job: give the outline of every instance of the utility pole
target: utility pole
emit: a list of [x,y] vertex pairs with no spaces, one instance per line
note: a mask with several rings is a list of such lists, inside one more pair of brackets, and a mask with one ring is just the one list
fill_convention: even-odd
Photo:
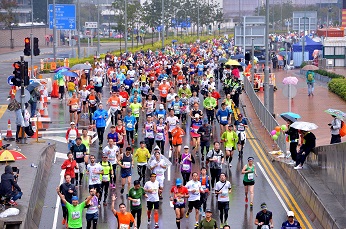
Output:
[[164,35],[165,31],[164,18],[164,0],[161,0],[162,6],[162,13],[161,11],[162,15],[162,29],[161,27],[162,31],[162,50],[163,50],[165,46],[164,45]]
[[198,16],[197,21],[197,37],[199,40],[199,35],[200,35],[199,31],[200,27],[200,15],[199,8],[199,4],[196,6],[198,7],[197,10],[197,18]]
[[100,54],[100,33],[99,35],[100,31],[100,7],[99,0],[97,0],[97,37],[98,41],[97,50],[97,55],[95,56],[99,56]]
[[250,51],[252,51],[251,56],[251,84],[253,88],[254,86],[254,38],[251,39],[252,44],[251,42],[252,46],[252,50]]
[[77,54],[77,58],[81,58],[80,43],[80,32],[81,28],[80,15],[80,0],[77,0],[78,14],[78,45]]
[[[25,116],[25,99],[24,101],[25,95],[24,81],[25,73],[25,65],[24,56],[20,56],[21,61],[20,59],[21,64],[20,68],[21,80],[21,95],[20,99],[21,104],[21,108],[23,119]],[[22,133],[21,140],[21,144],[25,144],[25,136],[24,127],[21,127]],[[31,50],[31,54],[33,51],[34,50]]]
[[33,34],[33,26],[34,28],[33,19],[33,0],[31,2],[31,20],[32,22],[31,27],[30,40],[31,58],[31,64],[30,62],[31,68],[31,73],[30,71],[31,78],[34,78],[33,61],[33,52],[34,48],[32,47],[34,47],[33,43],[34,45]]
[[56,31],[57,33],[56,28],[56,13],[55,4],[55,0],[53,0],[53,56],[55,62],[56,59],[57,37]]
[[125,35],[124,33],[125,37],[125,53],[129,52],[128,51],[128,40],[127,42],[128,31],[127,16],[127,0],[123,0],[125,1],[125,10],[124,14],[126,15],[124,15],[125,19],[124,17],[125,23]]
[[268,48],[269,30],[269,0],[266,0],[266,14],[265,21],[266,19],[265,36],[265,61],[264,80],[264,105],[268,110],[269,108],[269,53]]

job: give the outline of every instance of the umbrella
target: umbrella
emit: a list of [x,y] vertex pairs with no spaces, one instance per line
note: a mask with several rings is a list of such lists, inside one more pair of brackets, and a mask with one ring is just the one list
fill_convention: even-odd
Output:
[[297,120],[298,119],[302,117],[298,114],[291,112],[286,112],[279,115],[286,121],[288,120],[292,122],[296,122]]
[[66,70],[70,70],[70,68],[68,67],[63,66],[58,68],[53,72],[56,73],[61,70],[66,69]]
[[219,63],[223,63],[227,62],[227,59],[222,57],[218,60]]
[[240,66],[240,63],[238,61],[230,59],[231,60],[228,60],[225,64],[225,65],[236,66]]
[[285,48],[280,48],[279,51],[285,51]]
[[70,77],[78,77],[78,74],[74,72],[70,71],[65,71],[61,73],[62,75]]
[[315,70],[318,70],[319,68],[317,66],[313,65],[306,65],[301,69],[304,70],[313,70],[311,71]]
[[342,119],[346,118],[346,113],[345,113],[342,111],[335,109],[330,109],[332,108],[325,110],[325,112],[331,115],[336,116],[336,118],[344,120]]
[[21,160],[25,160],[26,158],[21,152],[13,150],[1,150],[0,153],[0,161],[12,161]]
[[36,81],[35,81],[31,83],[27,86],[26,90],[27,89],[30,93],[31,92],[37,87],[41,86],[41,83]]
[[283,56],[289,55],[289,52],[285,51],[280,51],[278,54],[278,55]]
[[240,62],[240,65],[246,67],[247,66],[244,62]]
[[291,127],[297,129],[307,131],[313,130],[318,128],[318,126],[316,124],[308,122],[297,121],[292,124],[291,123]]
[[54,80],[57,80],[63,77],[62,72],[67,71],[69,70],[66,69],[62,69],[58,71],[54,76]]
[[232,56],[231,59],[243,59],[246,57],[242,54],[239,54]]
[[298,78],[296,77],[288,76],[290,77],[285,77],[282,82],[284,82],[282,83],[287,85],[289,84],[292,85],[296,85],[298,82]]
[[91,66],[90,66],[86,64],[78,64],[74,65],[71,69],[72,70],[78,70],[91,69]]

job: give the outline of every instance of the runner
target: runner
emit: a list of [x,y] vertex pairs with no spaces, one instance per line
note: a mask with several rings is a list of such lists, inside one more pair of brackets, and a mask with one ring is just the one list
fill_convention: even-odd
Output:
[[72,96],[68,101],[67,106],[69,106],[70,120],[70,122],[74,121],[75,122],[78,124],[78,122],[77,111],[79,107],[79,99],[76,92],[74,92],[73,91]]
[[160,195],[160,199],[162,199],[162,198],[161,194],[164,187],[164,182],[165,176],[164,172],[165,172],[167,168],[167,164],[163,158],[161,156],[160,151],[155,151],[154,154],[155,159],[150,162],[150,170],[157,176],[156,179],[159,183],[160,191],[161,189]]
[[93,124],[93,120],[92,118],[94,114],[94,113],[97,109],[97,105],[100,101],[96,95],[95,89],[93,88],[91,88],[90,93],[87,97],[86,101],[87,101],[88,106],[89,110],[89,121],[91,126]]
[[169,90],[169,92],[166,98],[167,102],[166,100],[167,104],[167,108],[170,109],[172,108],[172,102],[176,99],[174,98],[178,95],[174,92],[174,88],[172,86]]
[[124,122],[126,133],[127,141],[128,145],[134,145],[134,130],[137,123],[136,118],[131,114],[132,112],[131,108],[128,108],[127,110],[127,114],[124,118]]
[[287,211],[287,216],[288,220],[282,223],[282,225],[281,229],[300,229],[303,227],[301,227],[299,222],[298,221],[294,219],[294,212],[292,211]]
[[201,156],[201,161],[204,162],[205,155],[204,152],[204,148],[206,148],[206,153],[210,152],[209,151],[211,138],[213,136],[212,131],[212,127],[208,124],[208,120],[206,118],[203,120],[203,124],[197,131],[197,133],[201,135],[200,140],[201,152],[202,158]]
[[227,103],[223,103],[222,102],[221,107],[217,112],[216,114],[216,118],[218,122],[219,124],[220,122],[220,134],[222,135],[227,129],[226,127],[231,120],[231,114],[230,110],[227,109],[226,104]]
[[189,150],[189,146],[185,145],[184,148],[184,152],[180,155],[179,160],[179,162],[181,166],[181,172],[183,179],[183,185],[185,186],[188,181],[189,181],[192,167],[192,164],[195,164],[195,160],[192,154],[190,154]]
[[140,182],[143,178],[143,184],[144,186],[145,178],[145,174],[147,166],[147,162],[151,155],[150,154],[149,150],[147,149],[144,141],[141,141],[140,144],[140,148],[137,149],[134,155],[134,158],[137,158],[137,171],[139,176],[139,180]]
[[192,120],[195,116],[197,114],[201,117],[199,118],[203,118],[203,113],[199,108],[199,103],[196,103],[196,101],[193,105],[191,110],[190,111],[189,115],[191,119]]
[[217,104],[215,98],[213,98],[211,92],[208,92],[208,97],[205,98],[203,102],[203,105],[206,110],[208,121],[209,124],[212,125],[213,125],[215,109],[214,111],[214,107],[215,108]]
[[200,212],[202,213],[202,217],[205,217],[206,215],[206,210],[207,200],[209,195],[210,187],[210,179],[208,175],[207,176],[207,171],[206,167],[202,167],[201,170],[200,174],[200,178],[201,186],[204,191],[204,193],[201,193],[201,205]]
[[171,150],[173,150],[173,145],[172,141],[173,139],[172,134],[172,130],[176,128],[176,127],[179,122],[179,121],[178,117],[174,116],[174,111],[175,110],[171,109],[169,110],[169,114],[166,119],[165,122],[167,126],[167,127],[169,142]]
[[172,186],[170,193],[171,193],[170,197],[170,201],[172,201],[174,206],[174,210],[176,215],[176,224],[178,229],[180,229],[180,220],[183,218],[185,209],[186,198],[190,197],[187,189],[185,186],[182,186],[182,182],[180,178],[177,178],[175,183],[177,184],[174,186]]
[[156,122],[159,122],[159,118],[163,118],[164,121],[166,119],[166,115],[167,113],[165,109],[163,104],[160,104],[159,107],[160,108],[156,110],[154,114],[154,118],[158,121]]
[[226,180],[226,175],[225,173],[221,173],[220,175],[220,179],[216,184],[215,188],[215,192],[217,195],[218,203],[218,207],[221,225],[222,226],[224,225],[222,224],[227,224],[228,215],[229,207],[229,195],[231,194],[232,188],[230,182]]
[[191,121],[190,131],[190,135],[192,139],[192,152],[193,150],[197,158],[198,156],[198,147],[200,144],[200,138],[201,134],[197,132],[202,125],[202,120],[200,119],[200,115],[197,113]]
[[163,105],[166,105],[168,93],[170,88],[170,87],[171,86],[166,84],[167,80],[167,78],[165,77],[163,79],[163,83],[161,85],[160,84],[158,88],[160,95],[160,100],[162,104],[163,102]]
[[116,167],[118,160],[119,153],[119,149],[114,142],[112,138],[108,139],[108,144],[103,150],[103,155],[107,155],[108,156],[108,160],[112,166],[113,174],[111,181],[111,185],[110,183],[111,188],[115,189],[116,187]]
[[[229,167],[232,167],[231,163],[233,158],[233,153],[236,147],[236,145],[238,141],[238,136],[236,132],[234,131],[234,127],[231,123],[230,125],[229,123],[228,128],[221,136],[221,141],[224,142],[225,146],[226,156],[226,162],[228,158]],[[238,156],[241,157],[242,153]]]
[[186,212],[186,218],[188,218],[190,213],[192,212],[193,208],[195,208],[195,214],[196,212],[195,218],[196,222],[194,225],[195,228],[199,226],[199,210],[201,206],[200,195],[200,193],[204,193],[204,190],[202,189],[200,181],[198,180],[198,176],[197,172],[193,172],[192,175],[192,180],[188,181],[185,187],[187,188],[189,193],[188,202],[188,212]]
[[75,169],[78,169],[78,165],[76,161],[76,160],[73,159],[73,155],[72,152],[68,152],[67,155],[68,159],[65,160],[61,166],[61,169],[65,169],[64,177],[66,177],[68,174],[71,178],[71,183],[74,184],[75,182]]
[[94,188],[99,196],[98,195],[99,202],[100,204],[102,191],[101,188],[101,182],[100,175],[104,174],[103,168],[99,163],[95,163],[95,157],[96,156],[92,155],[90,157],[90,164],[87,165],[86,173],[89,177],[89,190],[93,188]]
[[78,164],[78,169],[75,169],[75,176],[76,186],[81,185],[82,185],[82,182],[85,169],[85,157],[87,150],[84,144],[82,144],[82,140],[81,137],[77,137],[76,140],[76,144],[75,144],[71,147],[71,151],[73,154],[77,164]]
[[98,198],[96,194],[96,190],[94,189],[90,189],[89,192],[90,196],[92,196],[92,198],[86,203],[86,207],[87,207],[86,213],[87,229],[91,229],[91,224],[93,225],[93,229],[96,229],[99,216],[99,209]]
[[84,144],[86,148],[86,150],[87,150],[85,155],[84,158],[86,165],[87,165],[89,161],[90,149],[91,142],[91,138],[88,134],[88,130],[84,128],[82,130],[82,134],[81,138],[82,140],[82,144]]
[[216,220],[212,218],[212,211],[211,209],[207,209],[206,212],[206,217],[203,219],[198,227],[198,229],[218,229]]
[[183,103],[180,100],[179,96],[175,96],[175,100],[171,103],[171,108],[173,108],[174,112],[174,116],[176,116],[180,121],[181,115],[181,108],[183,107]]
[[134,182],[134,186],[129,190],[128,195],[128,200],[130,200],[130,207],[131,213],[137,221],[137,225],[139,229],[141,224],[142,208],[142,198],[144,195],[147,199],[148,197],[146,193],[145,194],[144,188],[140,186],[140,182],[139,180],[135,180]]
[[152,223],[151,222],[151,212],[154,207],[154,214],[155,228],[159,228],[158,219],[159,221],[159,212],[158,214],[159,206],[159,195],[161,195],[162,191],[162,189],[160,189],[160,185],[158,181],[156,179],[156,175],[155,173],[151,173],[150,178],[150,180],[146,182],[144,186],[144,190],[146,193],[148,197],[147,198],[147,209],[148,224]]
[[76,138],[80,136],[78,129],[77,130],[75,122],[71,122],[70,124],[70,128],[67,131],[65,137],[68,143],[68,149],[70,152],[70,148],[71,148],[74,143],[75,145],[76,139]]
[[254,189],[255,179],[254,175],[257,177],[256,169],[254,163],[253,164],[254,159],[253,157],[249,157],[248,159],[248,163],[244,166],[242,170],[242,174],[244,174],[243,181],[243,182],[245,189],[245,201],[247,204],[248,200],[248,192],[250,192],[250,207],[253,207],[254,193]]
[[257,225],[257,229],[265,229],[274,228],[273,222],[272,213],[271,211],[267,210],[267,206],[266,203],[262,203],[261,206],[261,211],[256,214],[255,225]]
[[97,132],[98,137],[99,141],[99,148],[102,148],[103,142],[104,133],[106,124],[106,121],[108,117],[108,115],[107,111],[103,109],[103,105],[101,104],[98,105],[98,110],[95,111],[93,116],[93,120],[95,120]]
[[214,188],[215,182],[218,182],[221,173],[222,167],[223,162],[224,164],[224,155],[222,151],[220,149],[220,143],[218,142],[214,142],[214,149],[210,150],[207,155],[206,159],[209,164],[211,179],[211,186],[213,190]]
[[100,174],[101,183],[101,187],[100,200],[102,199],[102,193],[104,190],[104,195],[103,206],[107,206],[106,200],[108,196],[108,191],[111,177],[113,180],[114,174],[114,172],[112,168],[112,164],[108,161],[108,154],[106,153],[105,152],[102,156],[102,161],[98,163],[102,166],[104,172],[101,176]]
[[113,91],[112,94],[107,101],[107,106],[109,106],[110,110],[111,117],[111,121],[112,125],[116,125],[116,124],[118,117],[118,113],[121,109],[120,105],[121,107],[120,99],[118,95],[118,92]]
[[178,163],[178,159],[180,155],[182,142],[183,142],[183,136],[185,136],[185,131],[181,128],[179,123],[177,123],[175,128],[171,130],[172,139],[172,143],[174,147],[174,154],[176,159],[175,160],[176,164]]
[[125,112],[127,105],[127,103],[129,99],[129,95],[126,91],[124,86],[122,84],[120,87],[119,95],[121,107],[121,111],[122,110],[120,114],[119,114],[122,118],[125,114]]
[[[68,203],[72,204],[72,197],[77,195],[77,191],[75,185],[71,183],[71,177],[70,175],[66,175],[65,178],[65,183],[62,183],[59,188],[59,192],[63,195]],[[63,215],[62,225],[67,225],[68,215],[66,205],[61,200],[61,203]]]
[[137,98],[133,98],[133,104],[132,102],[129,106],[132,112],[132,115],[136,118],[135,129],[135,136],[138,136],[138,125],[139,121],[140,113],[142,106],[141,104],[137,102]]
[[147,121],[144,123],[143,130],[143,134],[145,134],[145,138],[144,138],[148,149],[150,153],[152,150],[152,148],[154,144],[155,138],[155,134],[157,130],[156,129],[156,125],[154,121],[153,123],[153,118],[150,113],[147,117]]
[[128,189],[129,191],[131,183],[132,169],[134,165],[133,158],[131,154],[132,150],[132,148],[127,146],[125,154],[120,154],[119,158],[118,163],[121,168],[121,183],[122,187],[121,190],[121,194],[123,194],[126,180],[127,178]]
[[238,136],[238,146],[239,156],[241,157],[243,155],[243,151],[244,145],[246,141],[246,135],[245,130],[248,125],[246,119],[243,119],[243,115],[242,114],[238,114],[238,120],[236,120],[234,124],[236,128]]
[[132,226],[132,224],[134,229],[136,229],[137,228],[136,221],[135,221],[133,216],[130,212],[126,212],[126,205],[123,203],[119,204],[119,211],[114,210],[114,206],[116,198],[114,194],[113,193],[112,198],[111,211],[117,219],[118,223],[118,229],[130,229]]
[[89,96],[90,92],[91,91],[86,90],[86,85],[83,85],[82,88],[81,92],[80,90],[79,92],[81,96],[80,100],[82,101],[82,109],[81,107],[82,113],[82,118],[88,118],[88,108],[87,97]]

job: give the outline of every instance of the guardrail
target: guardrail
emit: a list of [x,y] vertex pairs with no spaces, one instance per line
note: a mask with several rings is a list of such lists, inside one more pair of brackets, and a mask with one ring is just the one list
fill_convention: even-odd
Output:
[[[263,126],[267,131],[269,136],[272,130],[277,126],[279,126],[279,124],[277,121],[268,110],[264,105],[260,99],[258,97],[249,80],[245,77],[244,78],[244,89],[250,100],[252,105],[253,106],[256,113]],[[285,135],[281,134],[276,141],[277,144],[281,151],[285,153],[286,151],[286,142]]]

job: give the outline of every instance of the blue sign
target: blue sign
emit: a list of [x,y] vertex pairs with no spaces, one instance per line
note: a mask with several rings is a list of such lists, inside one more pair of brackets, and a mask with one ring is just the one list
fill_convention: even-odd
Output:
[[172,27],[190,28],[191,26],[190,18],[185,19],[187,20],[181,20],[177,19],[179,20],[173,19],[171,21]]
[[14,78],[15,77],[11,75],[12,76],[10,76],[7,78],[7,82],[9,86],[13,86],[13,82],[11,81],[13,77]]
[[[61,30],[75,30],[76,28],[76,8],[74,4],[55,4],[55,23],[56,29]],[[52,29],[54,24],[53,19],[54,18],[53,11],[53,4],[49,4],[49,10],[48,8],[49,14],[49,28]]]

